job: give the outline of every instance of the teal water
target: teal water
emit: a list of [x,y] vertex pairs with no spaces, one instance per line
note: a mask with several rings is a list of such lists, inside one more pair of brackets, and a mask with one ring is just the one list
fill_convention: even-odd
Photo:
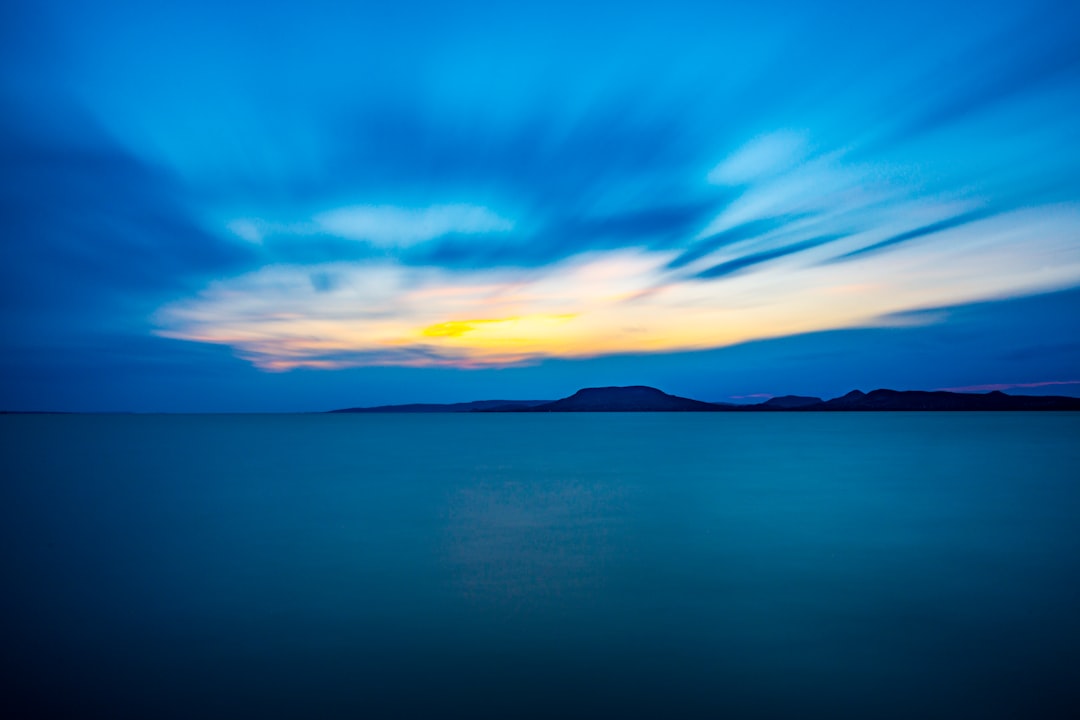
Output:
[[0,597],[5,717],[419,717],[1044,718],[1076,716],[1080,697],[1080,413],[687,414],[548,415],[0,416]]

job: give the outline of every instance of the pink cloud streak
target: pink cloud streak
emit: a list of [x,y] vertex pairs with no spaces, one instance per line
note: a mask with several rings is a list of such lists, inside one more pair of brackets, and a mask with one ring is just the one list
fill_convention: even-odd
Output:
[[1065,380],[1061,381],[1049,381],[1029,383],[1010,383],[990,384],[944,388],[939,389],[951,392],[983,392],[1002,391],[1010,389],[1025,388],[1033,388],[1064,385],[1075,385],[1080,384],[1080,380]]

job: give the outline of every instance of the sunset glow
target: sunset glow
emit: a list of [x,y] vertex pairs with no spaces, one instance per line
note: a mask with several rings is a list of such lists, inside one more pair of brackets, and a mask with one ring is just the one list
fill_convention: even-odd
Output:
[[[588,254],[537,270],[452,272],[393,264],[335,264],[311,267],[278,266],[213,285],[197,298],[168,306],[158,316],[164,336],[230,346],[262,369],[335,368],[376,365],[487,367],[531,363],[550,357],[567,358],[710,348],[757,339],[845,327],[886,326],[913,322],[898,315],[910,311],[1080,282],[1080,248],[1071,240],[1080,230],[1080,214],[1068,207],[1038,214],[1010,214],[951,231],[924,245],[898,249],[891,254],[833,262],[838,250],[825,248],[768,263],[756,272],[737,273],[720,281],[697,278],[692,270],[716,259],[710,256],[685,271],[671,272],[673,253],[626,250]],[[310,281],[312,275],[335,278],[328,289]],[[859,243],[855,236],[840,251]]]
[[1076,385],[1044,385],[1079,375],[1080,290],[1080,10],[1055,0],[882,4],[789,2],[529,3],[458,2],[300,3],[13,0],[0,8],[0,227],[1,409],[304,409],[341,402],[467,401],[480,397],[556,397],[587,383],[652,384],[691,397],[843,393],[857,383],[910,388],[1013,386],[1023,391],[1080,393]]

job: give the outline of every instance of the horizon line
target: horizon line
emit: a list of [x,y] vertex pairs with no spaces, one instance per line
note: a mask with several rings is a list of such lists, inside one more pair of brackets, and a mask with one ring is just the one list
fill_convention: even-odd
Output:
[[[0,409],[0,415],[265,415],[328,414],[341,410],[404,407],[419,405],[428,405],[442,407],[467,404],[498,401],[510,403],[519,402],[553,402],[586,389],[642,387],[657,389],[652,385],[601,385],[581,387],[567,395],[559,398],[543,399],[488,398],[439,402],[421,401],[384,403],[372,405],[357,405],[325,410],[228,410],[206,411],[132,410],[54,410],[32,409],[28,410]],[[945,388],[896,390],[884,386],[868,391],[855,388],[833,398],[826,398],[808,394],[790,393],[781,394],[755,393],[727,396],[728,400],[754,398],[761,402],[734,403],[720,400],[699,401],[711,404],[750,407],[763,404],[771,399],[787,397],[808,397],[826,401],[839,398],[854,392],[868,393],[883,390],[894,392],[923,392],[928,393],[943,392],[968,395],[984,395],[1011,389],[1028,389],[1080,385],[1080,380],[1056,380],[1025,383],[996,383]],[[1056,397],[1079,398],[1071,395],[1050,395],[1022,393],[1013,396],[1028,397]]]

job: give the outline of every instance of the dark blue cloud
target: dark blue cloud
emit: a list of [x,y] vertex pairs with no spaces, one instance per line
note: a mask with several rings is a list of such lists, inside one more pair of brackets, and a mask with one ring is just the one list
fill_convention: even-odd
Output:
[[562,235],[587,241],[593,239],[612,240],[618,247],[640,241],[660,241],[658,246],[665,247],[683,243],[687,234],[701,226],[722,204],[726,196],[718,192],[711,202],[689,203],[651,207],[598,217],[570,218],[548,232],[553,235]]
[[897,98],[896,112],[907,120],[899,124],[897,131],[883,139],[882,143],[900,143],[962,121],[974,114],[988,110],[1024,95],[1034,93],[1062,80],[1075,80],[1080,68],[1080,37],[1076,31],[1080,16],[1073,2],[1035,4],[1007,27],[961,51],[949,61],[949,73],[936,67],[919,79],[919,88],[923,90],[923,102],[912,107],[908,97]]
[[575,254],[592,250],[606,250],[632,246],[660,250],[679,246],[686,236],[705,223],[722,203],[722,195],[718,193],[713,201],[641,208],[621,213],[575,217],[554,217],[544,226],[532,233],[455,234],[443,237],[402,253],[400,258],[407,263],[424,265],[431,264],[449,267],[518,266],[526,267],[543,265]]
[[804,219],[808,215],[800,214],[760,218],[748,221],[709,236],[698,241],[668,264],[669,269],[677,269],[706,256],[719,249],[736,243],[756,239],[796,221]]
[[449,233],[411,247],[396,248],[320,233],[269,232],[255,252],[266,261],[306,264],[394,259],[410,265],[431,265],[455,268],[470,268],[496,266],[530,267],[543,265],[585,251],[615,249],[630,246],[658,249],[667,249],[680,245],[686,236],[704,224],[723,204],[724,193],[715,193],[714,199],[691,203],[641,208],[606,215],[558,216],[553,207],[544,223],[532,231],[473,233]]
[[[832,330],[750,342],[719,349],[685,353],[616,356],[588,361],[549,361],[543,365],[545,379],[558,378],[565,388],[604,384],[651,384],[680,395],[718,401],[753,393],[804,394],[833,398],[854,389],[928,389],[985,384],[1080,380],[1080,345],[1070,342],[1080,331],[1080,288],[1030,296],[927,309],[899,324],[892,322],[889,326]],[[1080,396],[1080,385],[1055,385],[1025,392]]]
[[[901,326],[835,330],[746,343],[721,349],[695,352],[613,356],[586,360],[548,360],[534,366],[506,368],[493,372],[447,368],[368,367],[337,371],[299,370],[283,373],[261,373],[223,347],[125,334],[80,339],[53,338],[18,353],[0,355],[0,376],[20,381],[0,383],[0,408],[94,411],[310,411],[401,402],[452,402],[486,398],[557,398],[586,386],[649,384],[683,396],[719,401],[753,393],[837,396],[855,388],[923,389],[984,384],[1080,380],[1080,345],[1070,340],[1080,334],[1080,287],[1055,293],[923,310],[909,316]],[[1057,385],[1027,392],[1080,395],[1080,385]]]
[[251,248],[250,252],[257,254],[265,263],[277,263],[311,265],[332,262],[351,262],[385,259],[394,255],[387,249],[376,246],[371,243],[333,236],[323,233],[299,236],[286,233],[270,233],[263,241],[260,246]]
[[683,105],[663,106],[644,98],[609,96],[570,112],[555,97],[548,103],[541,96],[514,110],[512,121],[476,112],[454,111],[382,91],[369,105],[332,114],[323,125],[324,139],[334,152],[322,160],[319,176],[288,178],[246,175],[222,177],[227,186],[219,191],[231,198],[247,193],[259,200],[274,194],[294,204],[325,203],[328,197],[349,198],[341,204],[360,202],[393,203],[406,196],[416,205],[478,199],[509,205],[514,214],[548,217],[550,213],[578,216],[593,210],[599,196],[659,191],[672,197],[668,204],[693,201],[701,167],[700,130]]
[[[267,262],[313,263],[361,260],[393,255],[403,262],[417,264],[534,266],[580,252],[627,246],[666,248],[681,245],[738,195],[739,190],[710,187],[702,179],[713,159],[702,156],[703,132],[685,103],[661,107],[654,101],[626,96],[606,97],[571,112],[539,97],[515,112],[512,122],[483,115],[448,116],[437,107],[388,93],[361,110],[337,112],[326,122],[324,140],[335,152],[321,160],[318,175],[299,173],[293,177],[249,173],[241,166],[220,177],[203,191],[215,202],[258,207],[254,215],[284,227],[268,233],[260,251]],[[325,234],[289,233],[288,224],[305,222],[318,211],[357,204],[417,207],[450,203],[481,204],[515,221],[514,233],[452,234],[400,252]]]
[[[351,4],[314,0],[304,6],[231,0],[226,3],[40,0],[0,3],[0,348],[5,363],[0,397],[8,404],[147,409],[198,406],[196,398],[220,395],[207,408],[334,406],[334,387],[357,387],[377,401],[441,399],[454,386],[463,400],[482,395],[555,395],[578,384],[650,381],[701,398],[720,371],[746,379],[731,391],[771,391],[780,370],[813,385],[790,391],[826,392],[832,377],[842,386],[863,372],[853,359],[829,370],[823,358],[852,358],[879,365],[883,384],[1051,379],[1077,366],[1071,343],[1054,341],[1077,315],[1075,302],[1058,299],[952,309],[943,327],[842,331],[707,353],[552,362],[497,373],[372,368],[344,372],[263,375],[221,350],[150,337],[152,312],[217,280],[280,263],[388,261],[462,269],[497,266],[538,267],[589,250],[631,247],[678,252],[671,269],[679,270],[722,249],[739,254],[698,273],[700,279],[722,278],[829,241],[826,233],[875,230],[873,208],[843,216],[843,197],[825,194],[812,211],[848,224],[813,228],[816,239],[788,232],[808,216],[801,207],[767,205],[742,224],[706,238],[697,237],[728,206],[763,188],[708,186],[709,171],[753,138],[784,129],[806,134],[811,162],[835,151],[869,183],[881,172],[894,180],[907,200],[971,201],[983,208],[905,231],[838,259],[882,255],[884,250],[1005,212],[1055,202],[1080,202],[1080,7],[1074,2],[767,3],[756,5],[681,2],[584,5],[558,0],[537,7],[492,2]],[[314,232],[269,232],[259,245],[229,235],[227,224],[250,216],[286,226],[356,203],[415,207],[457,202],[489,208],[514,222],[513,232],[445,235],[401,250]],[[920,377],[874,349],[935,366]],[[329,293],[336,286],[334,273],[312,269],[311,287]],[[946,340],[961,342],[954,356],[915,350]],[[183,377],[185,398],[154,387]],[[1046,337],[1037,343],[1026,327],[1043,328]],[[280,391],[286,405],[264,399]]]
[[4,231],[0,249],[0,334],[5,352],[18,353],[62,337],[71,344],[68,352],[78,352],[80,338],[119,333],[142,338],[151,330],[150,315],[164,301],[199,288],[212,278],[235,273],[251,265],[256,257],[243,246],[208,233],[193,221],[184,190],[166,172],[145,164],[120,148],[75,109],[67,108],[66,121],[58,134],[55,117],[39,123],[34,116],[9,114],[0,120],[0,226]]
[[803,241],[782,246],[768,250],[745,255],[716,265],[698,273],[696,277],[703,279],[714,279],[734,274],[746,269],[769,261],[815,248],[822,245],[842,239],[846,235],[834,234],[819,236]]
[[983,208],[966,212],[937,222],[927,224],[914,229],[897,234],[883,240],[836,257],[831,261],[840,261],[876,253],[891,247],[910,241],[952,229],[999,214],[1000,209]]

